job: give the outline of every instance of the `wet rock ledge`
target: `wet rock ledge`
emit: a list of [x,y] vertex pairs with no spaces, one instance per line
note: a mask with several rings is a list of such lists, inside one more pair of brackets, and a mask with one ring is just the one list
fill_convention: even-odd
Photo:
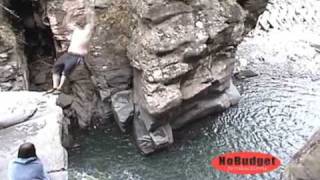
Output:
[[63,123],[63,116],[62,109],[56,105],[56,96],[43,96],[43,93],[23,91],[17,92],[0,92],[0,107],[1,105],[0,114],[1,114],[0,121],[0,175],[1,179],[6,179],[7,175],[7,168],[9,161],[17,157],[17,152],[20,145],[25,142],[30,142],[35,144],[36,150],[38,156],[44,164],[45,169],[49,174],[52,179],[67,179],[67,169],[68,165],[67,152],[62,145],[63,133],[63,127],[67,127]]

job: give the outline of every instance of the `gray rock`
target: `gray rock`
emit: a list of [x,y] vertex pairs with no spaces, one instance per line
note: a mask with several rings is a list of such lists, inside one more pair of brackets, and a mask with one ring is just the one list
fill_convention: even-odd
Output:
[[73,102],[73,97],[69,95],[65,94],[60,94],[62,95],[59,95],[57,100],[56,103],[57,105],[64,109],[70,106],[71,106],[71,105]]
[[[49,176],[54,180],[62,180],[68,178],[67,173],[68,162],[67,159],[67,152],[63,147],[61,141],[62,138],[63,116],[61,108],[55,105],[56,96],[48,95],[44,95],[40,93],[20,91],[21,92],[4,92],[0,93],[0,102],[6,102],[6,106],[11,107],[6,109],[22,109],[21,111],[27,108],[26,103],[31,107],[36,107],[38,110],[29,120],[4,129],[0,130],[0,145],[1,143],[0,152],[0,177],[4,178],[7,177],[7,168],[9,161],[17,157],[17,152],[19,145],[25,142],[30,142],[35,144],[38,156],[44,164],[45,170],[49,172]],[[56,172],[59,171],[59,177],[55,173],[51,176],[50,172]]]
[[[11,102],[11,97],[7,99],[5,99],[4,100],[5,96],[2,101],[7,103],[0,105],[2,106],[0,110],[1,117],[0,118],[0,129],[6,128],[14,125],[17,124],[24,122],[28,120],[35,114],[37,110],[37,106],[35,105],[31,106],[27,101],[21,103],[17,105],[13,105]],[[26,103],[27,104],[22,104],[22,103]]]
[[225,92],[228,97],[229,100],[231,105],[235,105],[238,104],[239,100],[240,102],[241,96],[239,92],[236,88],[232,82],[231,82],[230,86]]
[[63,110],[70,109],[75,113],[72,116],[76,118],[78,122],[79,128],[89,128],[92,123],[94,118],[98,119],[104,117],[104,110],[102,107],[103,105],[93,84],[90,77],[90,73],[85,65],[82,64],[77,66],[70,76],[69,78],[70,82],[69,88],[71,88],[71,96],[73,96],[73,100],[71,106]]
[[[76,69],[80,70],[70,77],[70,95],[74,97],[70,107],[64,109],[64,114],[69,119],[76,118],[81,128],[88,127],[94,119],[109,118],[112,105],[118,122],[122,130],[127,129],[122,122],[127,122],[129,111],[125,108],[125,113],[118,111],[116,107],[130,107],[124,104],[116,105],[114,98],[118,92],[131,88],[133,79],[133,101],[135,105],[134,132],[139,149],[146,155],[160,148],[171,144],[173,140],[170,124],[179,127],[193,120],[217,111],[223,110],[239,101],[239,94],[231,82],[232,73],[234,68],[234,54],[237,46],[243,38],[254,26],[261,10],[265,5],[254,8],[256,3],[250,0],[250,5],[240,4],[235,0],[228,1],[210,0],[196,1],[132,0],[108,1],[98,0],[96,4],[97,24],[90,48],[90,54],[86,60],[86,66]],[[81,10],[85,6],[82,0],[53,0],[48,2],[47,12],[56,43],[58,52],[64,52],[67,48],[69,43],[67,36],[71,33],[62,24],[66,14],[72,14],[76,13],[80,16],[85,16]],[[74,17],[74,21],[80,21],[81,18]]]
[[151,23],[158,24],[172,17],[176,16],[180,14],[189,13],[192,11],[192,8],[184,3],[182,2],[173,2],[170,4],[158,4],[154,6],[152,6],[150,10],[145,12],[142,14],[141,15],[143,19],[151,21]]
[[160,127],[155,130],[156,131],[150,132],[150,135],[153,141],[156,148],[159,149],[163,148],[168,146],[174,142],[172,131],[172,129],[170,125],[168,124],[165,125]]
[[30,70],[29,72],[30,90],[40,91],[39,90],[45,91],[51,88],[52,88],[52,65],[48,63],[51,62],[53,63],[53,57],[49,57],[47,58],[43,58],[36,60],[33,61],[27,64]]
[[313,48],[317,51],[316,52],[320,53],[320,45],[318,44],[311,44],[311,47],[315,47]]
[[186,103],[185,103],[177,110],[171,113],[172,118],[170,122],[171,126],[175,129],[181,128],[183,126],[193,121],[209,115],[213,113],[221,112],[232,105],[234,105],[238,103],[240,99],[240,95],[239,93],[232,83],[231,83],[230,87],[224,92],[220,94],[213,94],[199,98],[195,101],[190,101]]
[[147,155],[153,153],[156,149],[153,141],[142,120],[139,118],[139,114],[136,113],[135,117],[133,121],[133,135],[135,143],[138,149],[143,155]]
[[134,87],[133,98],[135,106],[135,112],[139,114],[139,119],[143,122],[145,127],[147,130],[147,131],[151,132],[155,130],[162,125],[169,123],[165,121],[164,122],[162,118],[156,117],[152,115],[149,113],[148,112],[143,105],[145,104],[143,99],[141,98],[141,94],[139,94],[143,91],[138,91],[134,89],[140,89],[137,87],[141,87],[141,83],[142,77],[141,79],[141,74],[136,71],[138,70],[135,70],[134,73]]
[[231,81],[234,68],[236,47],[250,30],[254,27],[259,16],[266,7],[266,1],[249,1],[241,4],[240,1],[221,1],[215,0],[193,1],[175,1],[153,0],[146,1],[134,0],[131,3],[136,24],[128,45],[127,54],[134,69],[134,102],[139,109],[139,117],[147,131],[153,132],[164,125],[169,123],[174,128],[179,128],[189,122],[215,112],[224,110],[229,107],[238,103],[241,96]]
[[137,146],[139,150],[143,155],[147,155],[152,153],[156,151],[157,150],[167,147],[171,144],[172,144],[174,140],[173,139],[172,129],[170,125],[168,124],[162,125],[158,127],[153,131],[152,132],[148,131],[141,117],[140,111],[136,111],[136,113],[135,117],[133,121],[133,132],[135,143]]
[[17,36],[11,29],[13,28],[7,23],[7,18],[0,14],[1,19],[0,24],[0,82],[0,91],[17,90],[25,90],[29,88],[27,62],[25,57],[23,53],[23,47],[19,45],[17,38],[22,38]]
[[132,66],[138,70],[134,75],[139,77],[134,77],[134,84],[138,83],[139,85],[134,87],[134,91],[139,91],[140,105],[152,116],[160,116],[181,107],[187,101],[198,101],[195,97],[213,91],[217,91],[221,93],[228,88],[234,66],[234,54],[236,46],[240,43],[247,31],[247,26],[244,22],[248,15],[242,7],[235,2],[227,1],[190,1],[186,2],[182,1],[176,2],[158,1],[152,0],[147,2],[137,0],[132,2],[137,24],[132,34],[131,40],[128,46],[128,57],[130,58]]
[[132,98],[132,91],[128,90],[126,91],[121,91],[115,94],[111,97],[112,104],[112,108],[115,119],[119,127],[122,132],[127,132],[130,127],[134,114],[134,108]]
[[306,144],[304,147],[302,147],[300,151],[296,153],[291,161],[284,171],[283,178],[285,180],[315,180],[320,178],[320,130],[318,130],[310,139]]
[[160,122],[162,121],[156,119],[156,117],[152,116],[147,112],[142,108],[144,107],[140,107],[139,110],[140,119],[142,120],[147,130],[147,131],[152,132],[156,130],[158,128],[163,124],[164,124],[164,122]]
[[234,74],[235,78],[240,80],[243,79],[249,78],[252,77],[258,76],[258,74],[251,70],[247,69],[243,70],[242,70]]

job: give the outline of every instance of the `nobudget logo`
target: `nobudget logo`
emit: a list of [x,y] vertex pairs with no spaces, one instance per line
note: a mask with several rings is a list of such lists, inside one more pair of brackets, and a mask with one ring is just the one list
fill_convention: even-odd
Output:
[[233,153],[228,153],[220,155],[212,159],[211,164],[213,167],[221,171],[222,171],[235,174],[256,174],[268,172],[272,171],[278,168],[281,164],[280,160],[272,155],[270,154],[263,153],[257,152],[231,152]]

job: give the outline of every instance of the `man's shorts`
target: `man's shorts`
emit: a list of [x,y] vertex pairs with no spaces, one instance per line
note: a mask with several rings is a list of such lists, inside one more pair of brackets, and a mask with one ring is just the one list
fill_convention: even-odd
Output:
[[58,58],[58,59],[54,64],[53,69],[53,73],[56,74],[62,75],[69,76],[73,70],[74,70],[77,65],[83,63],[84,57],[84,56],[68,52],[67,52]]

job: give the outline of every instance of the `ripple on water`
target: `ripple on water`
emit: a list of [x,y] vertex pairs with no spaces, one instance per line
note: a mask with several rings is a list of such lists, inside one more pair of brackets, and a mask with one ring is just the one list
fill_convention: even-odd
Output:
[[83,173],[101,179],[223,179],[277,179],[283,170],[283,166],[277,171],[261,175],[242,177],[218,172],[212,169],[209,164],[212,157],[224,152],[249,150],[256,151],[268,152],[280,157],[284,164],[288,163],[294,152],[302,146],[310,135],[319,127],[320,113],[320,92],[311,89],[320,89],[320,85],[307,79],[291,78],[276,80],[264,79],[260,76],[244,82],[240,82],[236,84],[241,90],[242,98],[238,106],[233,107],[221,114],[193,124],[184,129],[177,132],[176,144],[168,150],[150,157],[142,157],[135,151],[135,147],[129,143],[128,136],[113,137],[118,136],[118,132],[107,133],[98,131],[87,137],[82,137],[83,139],[81,151],[70,153],[71,176],[82,177]]
[[[99,131],[92,132],[89,136],[83,134],[79,138],[81,149],[73,151],[69,154],[70,170],[70,179],[151,179],[194,179],[198,180],[224,179],[278,179],[284,167],[293,155],[320,126],[320,79],[320,62],[320,54],[310,45],[320,43],[320,36],[319,32],[320,20],[313,17],[319,17],[320,1],[304,0],[295,1],[289,0],[270,0],[274,3],[268,6],[269,11],[260,18],[260,24],[254,32],[239,47],[237,58],[244,62],[253,70],[259,73],[258,77],[250,78],[235,83],[242,95],[242,99],[239,104],[218,115],[212,116],[192,124],[184,129],[175,132],[175,144],[167,150],[153,156],[145,157],[138,154],[127,135],[119,135],[119,130]],[[221,153],[245,150],[259,151],[271,153],[281,159],[283,164],[278,170],[260,175],[250,176],[240,176],[223,173],[213,169],[209,166],[211,158]],[[268,24],[273,24],[273,29],[267,26]],[[261,31],[262,26],[268,31]]]

